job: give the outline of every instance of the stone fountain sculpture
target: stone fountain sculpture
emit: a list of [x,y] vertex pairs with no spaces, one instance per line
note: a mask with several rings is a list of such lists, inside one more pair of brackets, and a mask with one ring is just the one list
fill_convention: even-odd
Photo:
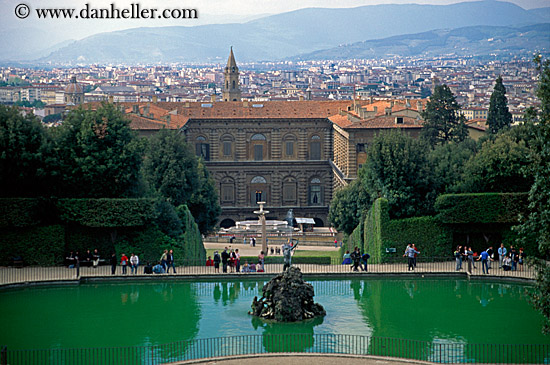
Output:
[[320,316],[324,316],[326,313],[322,305],[313,302],[314,292],[313,286],[302,279],[302,274],[300,269],[296,267],[292,267],[275,277],[265,284],[262,290],[262,297],[259,299],[255,297],[252,304],[252,310],[248,313],[255,316],[280,322],[294,322],[309,319]]

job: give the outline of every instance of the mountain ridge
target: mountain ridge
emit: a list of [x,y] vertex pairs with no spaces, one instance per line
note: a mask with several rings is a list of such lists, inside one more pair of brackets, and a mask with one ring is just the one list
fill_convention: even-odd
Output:
[[[200,25],[191,27],[180,26],[135,28],[112,32],[97,34],[72,43],[36,61],[46,63],[65,64],[118,63],[134,64],[138,63],[195,62],[220,62],[227,56],[228,48],[232,45],[240,62],[268,60],[280,60],[338,46],[372,39],[424,32],[444,28],[456,28],[477,25],[508,26],[519,24],[543,23],[545,18],[511,3],[492,1],[479,1],[444,5],[401,4],[370,5],[353,8],[307,8],[269,16],[241,23]],[[350,32],[350,23],[355,31]]]

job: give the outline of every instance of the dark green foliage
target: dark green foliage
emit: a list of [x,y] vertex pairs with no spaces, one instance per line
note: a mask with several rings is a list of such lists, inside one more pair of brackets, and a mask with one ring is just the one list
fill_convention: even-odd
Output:
[[177,207],[177,211],[182,223],[184,232],[182,239],[183,251],[185,258],[189,264],[195,264],[198,262],[206,262],[206,251],[203,244],[202,237],[194,218],[188,208],[184,205]]
[[22,257],[26,265],[32,265],[49,266],[62,263],[63,261],[65,246],[65,234],[64,227],[57,225],[53,226],[43,226],[19,228],[9,228],[0,230],[0,235],[2,238],[0,241],[0,266],[13,265],[13,257],[18,256]]
[[125,237],[132,231],[126,231],[123,229],[113,229],[89,227],[73,224],[65,225],[65,254],[78,251],[81,254],[85,253],[88,249],[92,251],[97,248],[102,259],[108,259],[114,250],[115,243],[120,239]]
[[371,205],[371,198],[367,191],[363,188],[361,179],[356,179],[347,186],[335,192],[334,196],[330,204],[329,215],[329,220],[336,229],[349,235],[355,227],[357,227],[364,212]]
[[458,113],[461,108],[450,89],[447,85],[439,85],[435,87],[434,92],[427,104],[426,109],[422,112],[422,116],[425,122],[422,129],[422,137],[429,142],[431,146],[448,143],[452,141],[457,142],[463,141],[467,136],[468,132],[465,123],[465,118]]
[[0,227],[26,227],[40,224],[44,220],[46,215],[51,214],[51,211],[48,211],[48,203],[45,199],[31,198],[2,198],[0,201]]
[[186,204],[195,218],[201,233],[205,234],[213,229],[221,210],[214,180],[210,176],[204,164],[199,161],[185,140],[185,136],[178,131],[163,129],[151,138],[145,159],[144,168],[146,178],[152,188],[159,194],[164,197],[175,206]]
[[471,157],[469,161],[464,165],[463,182],[458,186],[462,192],[527,192],[532,184],[533,180],[531,175],[524,176],[524,168],[531,163],[529,158],[530,150],[527,146],[524,140],[516,140],[507,134],[503,134],[494,139],[486,140],[477,154]]
[[191,198],[195,189],[199,184],[199,179],[197,169],[197,158],[185,141],[185,136],[178,131],[174,130],[162,129],[150,139],[144,163],[144,167],[146,178],[152,188],[153,188],[170,201],[175,206],[187,203]]
[[518,222],[519,215],[527,209],[527,194],[523,193],[479,193],[477,194],[450,194],[442,195],[437,198],[435,207],[438,212],[437,217],[440,222],[444,224],[460,224],[483,223],[500,223],[513,224]]
[[54,129],[57,159],[59,163],[57,170],[60,180],[58,196],[69,197],[115,198],[138,196],[142,188],[140,171],[142,162],[143,142],[137,138],[134,132],[130,129],[129,122],[112,104],[103,104],[96,110],[86,110],[81,107],[70,112],[61,126]]
[[504,129],[509,128],[512,123],[512,115],[508,108],[508,102],[506,96],[506,90],[502,82],[502,77],[498,76],[490,99],[490,103],[488,112],[487,123],[489,132],[495,134]]
[[219,216],[221,212],[221,208],[219,204],[219,200],[218,193],[215,187],[215,180],[211,177],[202,160],[199,160],[197,168],[198,176],[198,185],[195,187],[191,198],[187,205],[194,218],[198,225],[199,230],[202,234],[206,234],[212,231],[216,224]]
[[182,235],[183,233],[181,220],[177,213],[176,209],[173,205],[162,199],[158,199],[156,202],[156,206],[157,218],[153,221],[161,231],[167,235],[171,237],[176,238]]
[[174,259],[177,265],[181,265],[184,260],[184,249],[181,244],[175,239],[168,236],[155,227],[149,226],[143,230],[135,232],[132,236],[121,240],[115,245],[117,260],[119,261],[123,253],[129,257],[132,253],[137,254],[140,260],[140,265],[145,265],[148,261],[154,264],[158,262],[164,250],[174,250]]
[[50,123],[60,121],[62,120],[62,115],[61,113],[57,113],[55,114],[51,114],[47,116],[45,116],[42,120],[43,123]]
[[415,217],[389,221],[386,230],[386,236],[387,240],[384,244],[388,247],[393,247],[397,249],[397,256],[402,255],[408,243],[414,243],[420,252],[422,257],[448,257],[452,252],[452,232],[447,228],[438,224],[437,220],[433,217]]
[[387,198],[389,205],[391,218],[399,218],[425,215],[433,211],[433,202],[435,198],[431,179],[431,175],[427,158],[428,152],[428,146],[421,140],[415,139],[401,132],[379,133],[368,147],[367,160],[359,173],[363,186],[370,194],[373,200],[379,197]]
[[50,143],[45,131],[36,117],[32,115],[22,116],[16,107],[9,108],[0,104],[0,187],[0,197],[18,197],[37,196],[47,192],[49,172],[46,163],[49,159]]
[[119,227],[142,226],[150,222],[157,217],[156,202],[154,199],[148,199],[142,198],[140,199],[60,199],[57,204],[60,216],[64,222],[77,223],[84,226],[95,227]]
[[437,146],[431,151],[428,158],[432,171],[433,176],[434,188],[438,193],[450,193],[457,192],[457,185],[461,182],[464,171],[464,165],[475,154],[477,147],[476,142],[469,138],[460,143],[449,143]]
[[385,249],[391,246],[386,246],[387,236],[387,226],[390,221],[389,212],[389,202],[383,198],[379,198],[374,202],[365,219],[364,224],[364,243],[363,250],[370,254],[370,262],[374,264],[381,263],[385,254]]
[[[521,224],[516,228],[518,233],[518,244],[523,246],[537,244],[540,256],[545,260],[550,259],[550,118],[550,60],[542,61],[539,55],[535,60],[540,74],[537,96],[541,102],[540,110],[531,109],[526,117],[529,131],[533,139],[530,157],[533,162],[525,172],[534,177],[533,184],[529,190],[528,209],[521,219]],[[546,261],[536,261],[535,266],[537,271],[536,290],[532,299],[535,308],[543,314],[544,318],[543,333],[550,333],[550,268]]]

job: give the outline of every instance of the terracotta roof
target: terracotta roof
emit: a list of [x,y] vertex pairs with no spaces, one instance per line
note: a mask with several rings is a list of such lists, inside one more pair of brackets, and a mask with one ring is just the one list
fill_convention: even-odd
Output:
[[136,115],[132,114],[125,115],[130,121],[130,125],[131,129],[138,130],[159,130],[167,127],[165,123]]
[[399,118],[403,118],[403,123],[396,124],[397,115],[390,115],[388,116],[381,116],[363,120],[359,122],[353,124],[346,128],[353,129],[379,129],[396,128],[400,129],[407,128],[422,128],[423,120],[417,120],[416,118],[404,117],[399,116]]

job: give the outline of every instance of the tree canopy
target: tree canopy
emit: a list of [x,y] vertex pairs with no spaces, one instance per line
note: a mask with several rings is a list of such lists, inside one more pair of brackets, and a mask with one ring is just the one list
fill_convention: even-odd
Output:
[[512,124],[512,115],[509,110],[506,94],[506,89],[502,82],[502,78],[500,75],[496,80],[493,92],[490,99],[487,121],[488,130],[494,134],[508,127]]
[[142,156],[145,145],[130,128],[128,120],[111,104],[104,103],[96,110],[88,110],[81,107],[70,112],[62,125],[54,130],[56,156],[59,163],[58,172],[60,179],[58,195],[72,197],[131,197],[140,195]]
[[467,136],[468,132],[465,123],[465,119],[463,115],[459,114],[460,106],[456,100],[450,88],[446,85],[437,85],[426,106],[426,109],[422,112],[422,116],[425,122],[423,126],[421,134],[424,139],[428,141],[430,145],[434,146],[440,144],[444,144],[452,141],[457,142],[463,141]]
[[360,172],[363,186],[369,193],[373,201],[380,196],[385,197],[389,202],[390,216],[396,218],[402,218],[427,214],[432,210],[434,199],[433,190],[430,171],[427,158],[429,148],[423,140],[413,138],[406,134],[396,131],[379,133],[368,147],[367,160]]
[[360,221],[363,212],[368,209],[371,204],[371,198],[370,196],[363,186],[361,179],[356,179],[347,186],[341,189],[336,191],[331,203],[329,213],[329,220],[338,231],[342,231],[349,235],[356,228]]

